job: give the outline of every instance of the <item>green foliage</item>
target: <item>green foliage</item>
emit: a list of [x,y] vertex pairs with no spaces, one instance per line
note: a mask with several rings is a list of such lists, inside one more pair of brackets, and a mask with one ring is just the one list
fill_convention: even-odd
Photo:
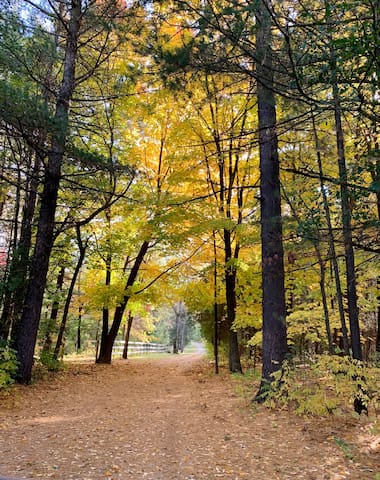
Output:
[[299,355],[306,353],[311,345],[323,343],[324,337],[324,328],[322,307],[311,304],[307,304],[309,308],[299,308],[287,316],[288,328],[288,342],[291,347],[293,352]]
[[13,378],[16,373],[18,364],[16,356],[16,352],[9,347],[6,342],[2,341],[0,343],[0,389],[8,386],[14,382]]
[[[210,357],[213,355],[214,331],[215,326],[214,325],[215,320],[214,315],[214,311],[208,311],[206,310],[199,313],[198,320],[202,337],[206,340],[206,347]],[[223,357],[228,357],[228,327],[225,316],[225,306],[226,305],[222,304],[218,306],[218,326],[219,344],[218,342],[219,354]]]
[[[86,313],[84,313],[82,317],[80,326],[81,336],[81,351],[85,351],[92,346],[92,341],[96,338],[99,325],[99,320],[91,315]],[[69,315],[68,321],[66,327],[65,334],[64,355],[71,354],[77,351],[78,318],[74,315]]]
[[260,330],[255,333],[248,342],[248,345],[254,347],[263,345],[262,344],[262,330]]
[[60,360],[55,359],[52,352],[41,352],[39,360],[42,365],[49,371],[53,372],[57,372],[61,370],[63,367],[63,362]]
[[16,87],[8,82],[0,80],[0,117],[9,124],[17,126],[20,124],[27,129],[36,129],[41,127],[52,130],[54,126],[48,109],[41,95],[36,94],[24,86]]
[[271,389],[268,393],[268,401],[271,406],[291,406],[298,414],[315,415],[324,415],[337,414],[344,411],[353,411],[353,403],[355,398],[359,398],[367,408],[373,407],[377,408],[378,397],[379,369],[366,367],[360,362],[347,357],[322,355],[300,364],[289,361],[285,362],[282,369],[276,373],[274,385],[278,387]]

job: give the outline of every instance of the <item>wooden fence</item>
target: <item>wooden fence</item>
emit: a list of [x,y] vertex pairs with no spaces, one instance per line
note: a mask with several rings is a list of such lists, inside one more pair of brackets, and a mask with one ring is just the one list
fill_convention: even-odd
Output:
[[[128,356],[135,355],[141,355],[151,353],[170,353],[171,350],[169,346],[167,345],[155,343],[135,342],[129,342],[128,347]],[[124,348],[124,340],[115,340],[113,348],[113,353],[112,351],[113,356],[122,356]]]
[[[137,342],[129,342],[128,347],[128,357],[134,355],[142,355],[152,353],[171,353],[171,347],[167,345],[157,343]],[[114,343],[112,354],[113,357],[122,357],[123,352],[124,348],[124,340],[116,340]],[[94,347],[96,356],[98,355],[99,344],[96,342],[91,342]]]

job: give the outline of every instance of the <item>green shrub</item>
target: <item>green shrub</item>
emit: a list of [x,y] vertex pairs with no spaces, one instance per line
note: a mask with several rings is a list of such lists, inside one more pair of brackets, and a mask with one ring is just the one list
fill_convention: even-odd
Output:
[[0,344],[0,389],[8,386],[14,382],[14,377],[17,371],[18,364],[16,354],[17,353],[8,346],[7,342],[1,341]]
[[324,415],[333,414],[345,411],[352,411],[355,398],[359,398],[367,409],[371,407],[377,410],[379,398],[378,385],[380,373],[378,369],[364,366],[362,362],[347,357],[320,355],[300,364],[290,361],[285,362],[282,370],[275,374],[277,380],[273,383],[279,387],[268,392],[268,402],[274,406],[282,405],[292,407],[298,414]]
[[42,351],[40,354],[39,361],[48,371],[56,372],[60,371],[63,367],[63,363],[62,361],[55,358],[52,352],[47,352]]

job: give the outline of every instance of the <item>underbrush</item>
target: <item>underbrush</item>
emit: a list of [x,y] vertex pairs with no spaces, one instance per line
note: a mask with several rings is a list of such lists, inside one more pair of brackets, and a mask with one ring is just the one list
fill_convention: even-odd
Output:
[[[354,412],[354,402],[359,401],[364,410],[372,414],[380,413],[380,369],[375,366],[367,366],[360,362],[346,357],[322,355],[316,357],[312,357],[302,363],[294,359],[285,362],[281,371],[276,372],[273,384],[275,388],[268,390],[266,405],[272,408],[285,408],[302,415],[317,415],[321,416],[336,415],[343,413]],[[248,371],[242,376],[235,376],[235,389],[239,395],[254,397],[259,385],[259,379],[256,372]]]
[[62,360],[55,358],[55,357],[52,352],[44,352],[43,350],[40,354],[37,364],[37,367],[41,366],[47,369],[48,371],[53,372],[57,372],[64,368],[64,364]]
[[10,348],[6,342],[2,341],[0,343],[0,389],[5,388],[14,383],[13,379],[17,371],[17,367],[18,365],[17,361],[16,352]]
[[289,406],[297,413],[301,414],[324,415],[337,414],[353,410],[354,401],[359,401],[366,410],[378,411],[380,407],[380,401],[378,388],[380,377],[380,372],[378,368],[363,365],[363,363],[347,357],[322,355],[314,358],[310,358],[308,362],[300,363],[288,361],[284,365],[282,371],[277,373],[276,383],[280,387],[270,392],[268,401],[274,405]]

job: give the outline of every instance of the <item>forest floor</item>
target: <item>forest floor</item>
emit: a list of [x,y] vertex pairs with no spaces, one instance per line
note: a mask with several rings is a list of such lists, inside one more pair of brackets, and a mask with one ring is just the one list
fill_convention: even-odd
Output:
[[150,359],[117,360],[112,365],[72,364],[61,374],[55,377],[43,378],[28,387],[17,386],[0,399],[0,476],[18,478],[51,478],[59,480],[212,480],[216,479],[311,480],[378,480],[380,476],[380,442],[373,427],[374,418],[345,416],[325,418],[295,416],[292,412],[270,410],[263,406],[251,406],[250,399],[239,392],[239,381],[225,372],[214,376],[211,364],[199,354],[187,354]]

